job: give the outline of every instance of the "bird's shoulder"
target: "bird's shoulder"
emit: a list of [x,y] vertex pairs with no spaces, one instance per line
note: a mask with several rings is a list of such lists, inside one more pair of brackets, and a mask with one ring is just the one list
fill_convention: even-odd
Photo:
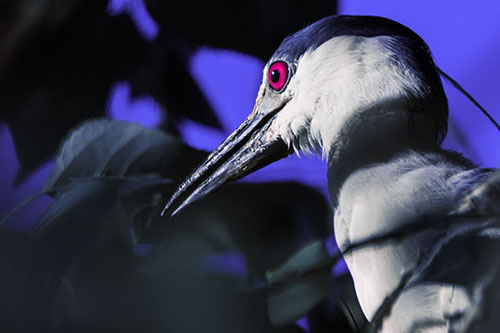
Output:
[[[469,194],[469,208],[473,205],[478,206],[482,196],[489,196],[483,204],[490,205],[498,204],[500,186],[496,186],[496,196],[479,190],[482,183],[486,181],[493,171],[486,169],[477,168],[471,163],[455,154],[447,152],[427,152],[409,151],[385,163],[379,163],[367,166],[352,173],[346,180],[339,191],[338,204],[335,208],[335,224],[336,232],[345,233],[344,237],[350,238],[355,235],[359,237],[368,237],[380,232],[385,232],[401,224],[412,222],[423,216],[446,215],[455,211],[462,201],[466,202]],[[497,181],[500,185],[500,176]]]

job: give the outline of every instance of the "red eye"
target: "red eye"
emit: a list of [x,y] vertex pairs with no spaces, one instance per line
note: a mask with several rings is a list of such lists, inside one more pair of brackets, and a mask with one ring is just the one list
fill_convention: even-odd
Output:
[[269,83],[274,90],[280,91],[285,85],[287,81],[288,72],[288,68],[286,63],[281,61],[277,61],[272,64],[269,69],[268,76]]

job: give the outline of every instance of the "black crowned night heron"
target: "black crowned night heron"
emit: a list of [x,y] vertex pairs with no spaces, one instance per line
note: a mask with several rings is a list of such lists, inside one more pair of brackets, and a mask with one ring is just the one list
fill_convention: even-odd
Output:
[[[439,72],[424,41],[411,30],[389,19],[364,16],[329,16],[286,38],[265,66],[262,84],[252,113],[187,179],[172,197],[166,209],[176,211],[227,183],[238,179],[293,152],[318,153],[327,159],[329,193],[334,212],[334,227],[336,239],[341,251],[353,243],[387,231],[425,216],[449,214],[457,210],[457,202],[493,172],[477,168],[459,155],[439,148],[447,129],[448,107]],[[345,256],[363,312],[370,321],[387,295],[397,287],[403,273],[411,269],[421,254],[433,245],[433,233],[414,235],[402,242],[360,249]],[[443,332],[459,330],[472,304],[468,290],[452,283],[424,282],[404,290],[383,326],[383,332],[406,332],[410,331]]]

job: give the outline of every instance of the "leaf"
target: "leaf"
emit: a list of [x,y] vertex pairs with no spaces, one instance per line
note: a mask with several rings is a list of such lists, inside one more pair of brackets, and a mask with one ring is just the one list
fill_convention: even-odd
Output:
[[[36,229],[35,234],[40,235],[46,233],[52,228],[60,224],[67,225],[65,233],[69,236],[78,228],[88,229],[92,225],[109,210],[112,205],[123,197],[151,187],[171,184],[171,180],[152,175],[147,175],[140,177],[127,177],[123,178],[101,177],[93,177],[74,180],[67,184],[56,189],[56,199],[49,207],[42,217],[39,224]],[[131,220],[123,221],[127,226]],[[83,224],[77,227],[78,222]],[[125,242],[130,243],[129,238]]]
[[[86,225],[90,225],[95,219],[95,217],[101,215],[112,203],[117,197],[115,193],[115,188],[112,184],[101,179],[83,179],[71,182],[58,189],[56,198],[41,218],[40,222],[36,229],[35,234],[39,235],[47,232],[49,228],[52,228],[59,224],[66,225],[73,230],[81,227],[86,228]],[[66,231],[68,239],[72,232]],[[83,223],[83,226],[78,226],[79,223]]]
[[[204,157],[205,153],[192,149],[170,135],[143,127],[137,124],[101,119],[86,122],[72,132],[61,148],[52,171],[42,191],[25,200],[0,220],[0,227],[10,220],[17,213],[32,201],[43,194],[57,195],[57,191],[66,191],[65,187],[76,179],[96,177],[108,177],[128,178],[128,182],[121,185],[130,186],[121,188],[121,195],[126,195],[145,187],[170,183],[173,180],[150,174],[160,172],[171,175],[175,178],[181,178]],[[128,175],[146,175],[133,183]]]
[[163,178],[156,175],[146,175],[141,177],[126,177],[117,179],[120,183],[118,190],[118,194],[121,196],[125,196],[130,195],[136,192],[146,188],[155,186],[172,184],[173,182],[171,179]]
[[335,285],[339,287],[337,287],[337,298],[338,305],[353,332],[361,332],[369,324],[361,308],[358,300],[356,294],[353,282],[350,274],[345,274],[335,278]]
[[267,272],[266,277],[270,285],[273,285],[286,280],[286,279],[295,277],[311,270],[329,260],[329,256],[325,246],[321,240],[315,240],[302,248],[292,256],[281,266],[278,269]]
[[289,283],[284,286],[270,295],[268,301],[268,313],[271,321],[274,326],[283,326],[292,323],[305,315],[322,301],[326,297],[331,293],[332,288],[330,274],[330,270],[326,269],[324,271],[304,276]]
[[330,260],[327,251],[323,243],[319,239],[309,244],[302,248],[285,262],[282,266],[277,269],[266,274],[267,279],[270,285],[276,287],[271,292],[268,301],[268,312],[271,322],[276,326],[282,326],[290,323],[302,317],[316,306],[327,296],[332,292],[332,283],[330,266],[324,264]]
[[175,157],[181,148],[180,142],[166,134],[143,127],[137,124],[100,119],[88,121],[72,132],[61,148],[52,171],[44,188],[45,191],[49,192],[58,186],[66,184],[72,179],[96,176],[124,176],[134,163],[140,163],[143,167],[136,168],[135,172],[139,173],[144,169],[161,162],[157,160],[153,161],[149,160],[141,161],[142,156],[152,150],[157,152],[156,157],[171,153]]

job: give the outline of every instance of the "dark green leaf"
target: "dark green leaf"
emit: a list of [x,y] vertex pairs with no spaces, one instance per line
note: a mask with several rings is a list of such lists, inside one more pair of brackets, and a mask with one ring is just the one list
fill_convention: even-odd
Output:
[[276,326],[282,326],[293,322],[304,316],[330,294],[332,290],[331,278],[329,268],[322,271],[317,271],[312,274],[305,275],[290,282],[273,291],[269,297],[268,304],[268,312],[271,322]]
[[[102,119],[86,122],[72,132],[61,148],[52,171],[45,186],[45,191],[51,191],[56,187],[67,183],[72,179],[101,176],[124,176],[135,163],[140,163],[143,167],[135,168],[135,171],[149,173],[151,166],[159,164],[158,157],[166,157],[167,153],[172,156],[176,156],[182,145],[174,138],[161,132],[148,129],[136,124]],[[146,154],[157,159],[153,161],[143,158]],[[147,154],[154,150],[157,154]]]
[[366,318],[363,313],[358,300],[356,294],[353,282],[351,277],[348,273],[335,278],[335,284],[337,287],[338,305],[344,316],[346,318],[351,330],[354,332],[361,332],[369,324]]
[[[84,223],[81,227],[85,228],[89,225],[108,208],[117,197],[115,193],[115,188],[112,184],[101,179],[85,179],[72,182],[63,187],[58,187],[56,198],[43,215],[35,233],[45,233],[49,227],[53,227],[58,224],[71,225],[71,228],[77,228],[78,223]],[[70,234],[67,234],[68,238],[70,238]]]
[[[109,177],[94,177],[75,180],[54,190],[56,194],[54,201],[43,215],[35,233],[39,235],[45,234],[54,227],[64,231],[55,231],[60,234],[61,240],[68,239],[74,243],[73,237],[81,237],[87,233],[95,233],[103,216],[116,204],[121,202],[121,197],[155,186],[170,184],[170,180],[151,175],[140,177],[113,178]],[[122,221],[116,230],[125,236],[124,243],[128,244],[132,243],[129,233],[122,230],[132,227],[132,218],[124,212]]]
[[322,241],[316,240],[300,249],[279,268],[266,274],[268,282],[272,287],[276,286],[270,293],[268,305],[268,311],[271,322],[276,326],[282,326],[290,323],[300,318],[306,314],[323,300],[327,296],[331,293],[332,289],[331,269],[329,265],[325,265],[329,259],[327,251]]
[[293,278],[313,269],[317,266],[319,266],[329,260],[329,256],[324,244],[321,240],[316,240],[303,247],[292,256],[282,265],[278,269],[267,272],[266,277],[270,285],[273,285],[285,281],[290,278]]
[[119,183],[118,190],[118,195],[123,196],[129,195],[141,190],[151,187],[155,186],[168,185],[174,183],[171,179],[159,177],[159,176],[153,174],[149,175],[134,177],[126,177],[115,179],[108,179],[108,181],[113,181]]

